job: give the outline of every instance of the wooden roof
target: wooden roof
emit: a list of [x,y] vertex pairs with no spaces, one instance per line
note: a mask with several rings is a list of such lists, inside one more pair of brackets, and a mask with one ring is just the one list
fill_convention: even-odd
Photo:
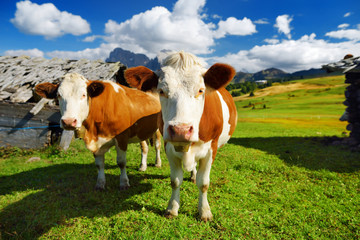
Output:
[[328,65],[324,65],[321,67],[329,72],[340,71],[342,71],[343,73],[356,72],[360,72],[360,56],[355,57],[353,56],[354,55],[348,54],[341,60],[337,62],[326,64]]
[[88,60],[84,59],[78,60],[71,60],[55,58],[51,59],[47,59],[39,57],[32,58],[28,56],[0,56],[0,101],[21,102],[27,102],[33,98],[33,89],[36,84],[44,82],[50,82],[54,83],[59,82],[59,78],[66,74],[66,73],[75,72],[82,74],[88,79],[95,80],[111,80],[116,82],[120,82],[123,76],[123,72],[127,67],[119,62],[111,63],[106,63],[101,60]]

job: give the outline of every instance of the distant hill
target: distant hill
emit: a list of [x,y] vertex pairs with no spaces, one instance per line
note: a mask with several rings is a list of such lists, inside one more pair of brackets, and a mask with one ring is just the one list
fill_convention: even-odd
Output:
[[252,74],[252,73],[237,72],[237,73],[234,78],[233,82],[237,83],[240,82],[250,81],[263,80],[274,80],[286,78],[289,74],[279,69],[275,68],[270,68]]
[[252,73],[237,72],[237,73],[232,81],[236,83],[248,81],[265,80],[280,81],[278,80],[286,81],[298,79],[314,78],[332,75],[341,75],[344,73],[339,72],[335,72],[330,74],[325,71],[327,70],[312,68],[308,70],[304,70],[291,73],[286,73],[286,72],[276,68],[270,68],[251,74]]
[[108,58],[104,61],[109,62],[116,62],[120,61],[120,62],[128,67],[143,66],[145,66],[154,71],[160,68],[160,64],[157,58],[151,59],[149,59],[146,55],[142,54],[137,54],[127,50],[125,50],[121,48],[115,48],[110,54]]

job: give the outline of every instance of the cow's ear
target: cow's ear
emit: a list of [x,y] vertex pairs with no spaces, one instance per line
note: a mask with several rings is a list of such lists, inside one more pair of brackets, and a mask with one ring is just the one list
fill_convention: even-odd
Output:
[[219,63],[215,63],[217,64],[212,65],[205,74],[204,77],[205,84],[209,87],[216,90],[222,87],[224,87],[232,80],[236,73],[235,69],[231,66],[226,64]]
[[135,67],[127,69],[125,72],[125,78],[128,84],[131,86],[143,91],[147,91],[152,90],[152,89],[157,87],[158,83],[158,77],[154,72],[147,68],[142,66],[138,66],[140,67]]
[[105,87],[103,83],[99,81],[93,81],[87,86],[87,90],[89,97],[93,98],[94,97],[98,96],[103,92]]
[[58,84],[46,83],[40,83],[42,84],[37,84],[35,87],[35,93],[44,98],[51,99],[55,99],[57,96]]

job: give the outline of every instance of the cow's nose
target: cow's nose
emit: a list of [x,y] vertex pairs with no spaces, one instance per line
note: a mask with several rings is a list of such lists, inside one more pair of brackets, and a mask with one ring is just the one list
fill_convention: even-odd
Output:
[[177,125],[169,125],[168,130],[168,131],[171,141],[178,142],[189,142],[193,134],[194,130],[192,125],[184,124],[179,124]]
[[68,127],[72,128],[76,127],[77,121],[75,118],[64,118],[66,119],[61,119],[62,124],[64,127]]

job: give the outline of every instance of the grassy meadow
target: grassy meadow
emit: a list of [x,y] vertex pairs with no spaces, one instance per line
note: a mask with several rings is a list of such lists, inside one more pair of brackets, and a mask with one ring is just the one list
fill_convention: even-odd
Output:
[[214,217],[213,221],[205,223],[199,220],[197,211],[198,189],[189,179],[191,173],[186,173],[181,192],[181,205],[178,218],[166,219],[163,214],[171,194],[169,165],[162,150],[163,167],[159,168],[154,167],[155,151],[151,149],[149,155],[149,165],[146,172],[137,171],[140,162],[140,147],[136,144],[130,145],[128,152],[128,172],[131,188],[125,191],[119,191],[119,170],[116,164],[115,148],[106,154],[106,169],[107,191],[94,191],[97,173],[92,154],[86,150],[82,141],[75,139],[67,152],[59,151],[55,146],[39,151],[14,148],[0,150],[0,239],[231,239],[360,239],[360,152],[352,151],[348,146],[330,144],[330,137],[346,137],[349,133],[345,130],[346,124],[338,120],[344,110],[344,76],[295,81],[285,84],[289,87],[301,83],[301,88],[278,91],[284,84],[256,92],[254,97],[241,96],[235,99],[239,116],[237,129],[227,145],[220,150],[212,167],[208,198]]

